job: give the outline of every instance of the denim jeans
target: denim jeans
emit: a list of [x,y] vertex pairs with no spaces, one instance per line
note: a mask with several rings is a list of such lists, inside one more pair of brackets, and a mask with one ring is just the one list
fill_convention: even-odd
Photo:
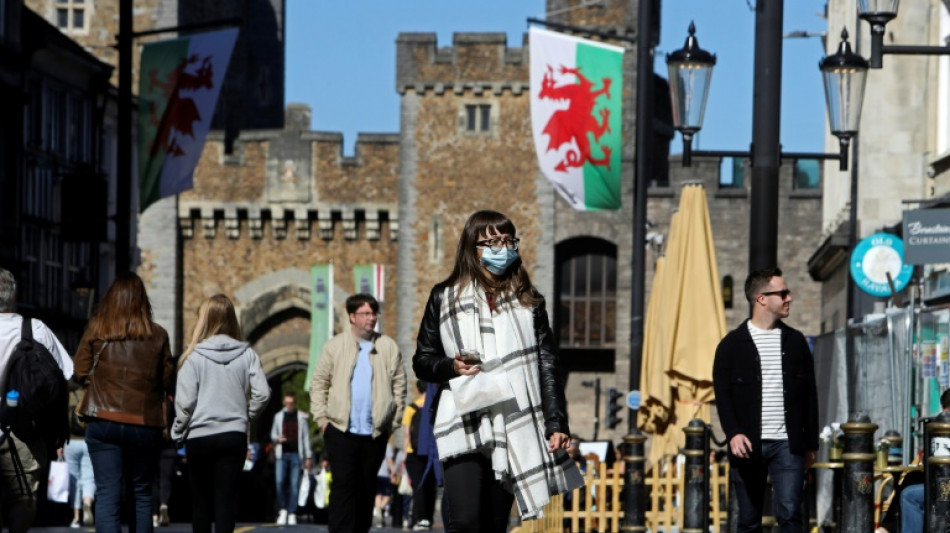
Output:
[[732,468],[730,474],[739,506],[738,533],[760,533],[767,478],[771,478],[774,514],[781,533],[801,533],[803,529],[803,517],[802,508],[804,477],[804,455],[791,454],[787,441],[763,441],[761,454],[755,453],[748,459],[731,458]]
[[85,441],[74,438],[67,443],[64,450],[64,455],[68,468],[70,479],[70,492],[73,496],[71,500],[73,509],[81,509],[83,499],[94,499],[95,483],[88,447]]
[[924,484],[912,484],[902,489],[900,501],[901,523],[901,533],[923,533],[924,509]]
[[96,533],[121,533],[120,507],[122,499],[123,482],[127,479],[131,482],[134,495],[135,525],[136,533],[153,533],[151,514],[152,480],[159,451],[163,441],[162,428],[127,424],[98,419],[88,421],[85,437],[92,463],[96,485],[95,524]]
[[298,506],[298,495],[301,466],[301,461],[298,453],[292,453],[284,452],[279,460],[277,460],[275,473],[278,505],[278,509],[286,509],[289,514],[295,514]]

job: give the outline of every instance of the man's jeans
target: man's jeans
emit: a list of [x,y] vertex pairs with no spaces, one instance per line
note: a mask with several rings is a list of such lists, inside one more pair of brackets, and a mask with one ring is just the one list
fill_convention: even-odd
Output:
[[301,461],[298,453],[293,453],[283,452],[280,459],[276,463],[276,470],[275,474],[278,504],[278,508],[287,510],[289,514],[295,514],[298,506],[298,495],[300,475],[300,467]]
[[137,533],[152,533],[153,527],[151,516],[152,501],[152,480],[162,441],[162,428],[142,426],[95,419],[87,423],[85,438],[92,463],[96,485],[95,516],[97,533],[121,533],[120,506],[122,498],[123,476],[128,476],[133,486],[136,527]]
[[732,467],[730,474],[739,506],[738,533],[760,533],[762,529],[761,522],[766,489],[766,479],[770,477],[772,485],[774,514],[779,526],[780,533],[800,533],[803,529],[802,506],[804,475],[804,456],[792,454],[789,450],[788,441],[763,441],[761,455],[754,454],[748,459],[731,458]]
[[900,501],[901,507],[901,533],[923,533],[924,503],[924,484],[912,484],[902,489]]

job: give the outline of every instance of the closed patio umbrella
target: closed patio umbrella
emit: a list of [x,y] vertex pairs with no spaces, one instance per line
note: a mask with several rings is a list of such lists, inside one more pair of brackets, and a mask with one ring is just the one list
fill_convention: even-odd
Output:
[[[654,430],[650,456],[654,461],[664,454],[674,453],[685,443],[682,429],[693,417],[709,421],[709,402],[713,400],[712,367],[716,346],[726,332],[725,315],[705,192],[701,185],[690,184],[683,187],[675,224],[671,224],[669,243],[659,283],[655,275],[646,322],[644,360],[650,358],[649,375],[644,372],[641,385],[645,397],[663,403],[661,408],[647,404],[648,412],[641,420],[644,431]],[[668,415],[666,420],[651,417],[652,413]],[[666,381],[655,377],[663,373]],[[657,310],[655,316],[649,316],[652,310]],[[667,392],[658,391],[666,386]]]

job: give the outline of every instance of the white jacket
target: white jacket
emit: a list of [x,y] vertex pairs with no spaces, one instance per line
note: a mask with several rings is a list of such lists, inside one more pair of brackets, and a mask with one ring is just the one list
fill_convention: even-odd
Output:
[[[310,457],[311,452],[310,445],[310,436],[309,421],[307,415],[298,410],[297,412],[298,424],[298,453],[302,459],[306,459]],[[283,431],[283,423],[286,410],[282,410],[275,414],[272,427],[271,435],[271,439],[275,444],[275,458],[280,459],[282,455],[282,444],[278,443],[278,439],[281,435]],[[303,462],[300,467],[303,468]]]

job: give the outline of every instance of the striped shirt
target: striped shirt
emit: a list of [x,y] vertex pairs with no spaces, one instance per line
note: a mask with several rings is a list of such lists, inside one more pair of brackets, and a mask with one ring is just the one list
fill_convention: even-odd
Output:
[[785,416],[781,345],[781,330],[777,327],[770,330],[764,330],[756,327],[749,320],[748,329],[760,356],[762,379],[761,439],[766,440],[788,440]]

